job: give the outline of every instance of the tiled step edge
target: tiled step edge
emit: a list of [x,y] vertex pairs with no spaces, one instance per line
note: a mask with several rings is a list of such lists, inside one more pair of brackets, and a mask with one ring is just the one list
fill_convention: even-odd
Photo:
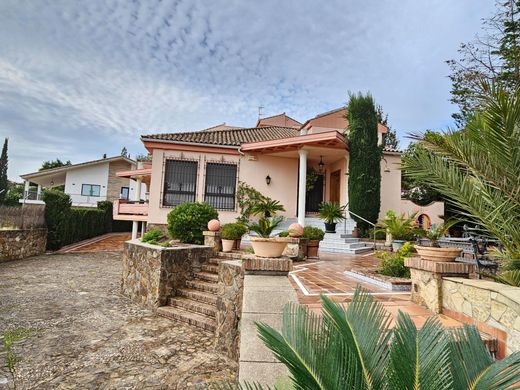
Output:
[[176,320],[181,321],[205,330],[214,332],[216,329],[216,324],[215,320],[209,317],[182,309],[177,307],[169,306],[162,306],[157,309],[157,314],[161,316]]

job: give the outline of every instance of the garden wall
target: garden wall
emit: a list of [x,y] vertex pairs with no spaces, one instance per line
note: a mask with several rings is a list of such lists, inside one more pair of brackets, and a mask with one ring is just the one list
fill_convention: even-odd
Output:
[[164,247],[143,243],[138,240],[125,242],[123,256],[123,272],[121,286],[122,293],[128,296],[137,303],[150,308],[155,308],[166,305],[169,298],[175,295],[177,289],[185,286],[185,281],[193,279],[194,273],[200,271],[201,265],[206,262],[213,254],[212,248],[200,245],[181,245],[173,247]]
[[498,339],[499,349],[499,355],[508,355],[513,352],[520,351],[520,288],[484,280],[469,279],[454,277],[444,277],[442,281],[442,299],[443,313],[460,321],[474,324],[483,332],[490,334]]
[[47,233],[46,228],[40,228],[38,229],[0,230],[0,262],[23,259],[32,256],[40,255],[45,253]]

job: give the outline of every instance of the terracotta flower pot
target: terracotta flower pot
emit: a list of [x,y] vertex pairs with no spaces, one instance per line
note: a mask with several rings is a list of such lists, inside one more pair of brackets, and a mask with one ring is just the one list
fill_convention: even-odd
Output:
[[235,244],[235,240],[222,239],[222,244],[223,252],[230,252],[232,251]]
[[289,240],[282,238],[268,238],[254,237],[250,237],[251,244],[255,255],[261,257],[268,257],[272,258],[281,257],[287,245]]
[[319,243],[321,242],[318,240],[309,240],[307,246],[307,257],[311,258],[315,258],[318,257]]
[[454,248],[442,248],[434,247],[414,246],[415,249],[419,255],[421,259],[430,261],[439,262],[453,262],[456,258],[460,256],[462,249]]

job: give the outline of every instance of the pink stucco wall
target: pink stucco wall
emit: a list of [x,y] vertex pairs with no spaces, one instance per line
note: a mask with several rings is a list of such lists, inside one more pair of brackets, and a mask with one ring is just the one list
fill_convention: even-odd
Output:
[[[150,187],[148,222],[154,224],[165,224],[168,214],[172,208],[161,206],[164,167],[165,159],[170,158],[197,160],[199,168],[197,186],[196,201],[204,201],[204,174],[206,161],[218,161],[233,162],[238,164],[238,179],[251,185],[265,195],[281,202],[286,209],[285,216],[289,218],[296,217],[297,209],[298,163],[297,157],[278,157],[259,154],[255,155],[239,155],[215,153],[192,152],[154,149],[153,154],[152,175]],[[401,157],[396,154],[385,154],[386,161],[381,161],[381,202],[380,219],[382,219],[387,210],[391,209],[396,211],[409,213],[419,211],[426,213],[434,223],[439,223],[439,216],[444,214],[444,205],[440,202],[421,208],[411,202],[401,200],[401,173],[399,168]],[[330,173],[340,169],[340,199],[342,204],[346,204],[348,200],[348,151],[345,156],[330,163],[326,166],[325,189],[325,199],[328,200],[330,195]],[[224,223],[233,221],[239,214],[238,208],[234,211],[219,211],[219,218]],[[271,178],[271,184],[267,186],[265,178],[268,174]],[[385,172],[386,167],[390,168],[390,172]]]

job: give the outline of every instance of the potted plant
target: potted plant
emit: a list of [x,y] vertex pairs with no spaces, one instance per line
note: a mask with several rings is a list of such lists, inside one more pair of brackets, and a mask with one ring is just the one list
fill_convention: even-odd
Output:
[[452,221],[450,222],[446,222],[439,225],[432,224],[429,230],[425,231],[422,235],[430,240],[430,246],[422,246],[416,245],[415,248],[421,259],[430,261],[443,262],[453,262],[461,253],[463,249],[455,248],[441,248],[438,241],[443,237],[450,227],[454,225],[457,221]]
[[276,215],[277,212],[280,211],[284,212],[285,210],[283,206],[279,201],[268,198],[265,198],[252,206],[251,211],[252,215],[261,215],[266,218],[268,218]]
[[345,219],[344,212],[345,208],[346,207],[334,202],[322,202],[319,208],[319,212],[320,218],[324,220],[325,224],[325,231],[328,233],[335,233],[336,223],[344,219]]
[[378,225],[381,228],[378,230],[384,232],[392,236],[392,250],[396,251],[400,249],[406,241],[412,241],[415,234],[419,232],[419,230],[415,225],[415,220],[416,212],[406,217],[404,212],[398,215],[392,210],[388,210],[385,216],[385,220]]
[[251,243],[253,248],[254,254],[260,257],[281,257],[284,250],[287,245],[289,240],[285,238],[279,238],[271,237],[272,232],[283,222],[284,218],[281,215],[276,217],[261,217],[258,222],[250,224],[249,227],[250,231],[255,232],[258,236],[250,236]]
[[223,252],[228,252],[232,251],[235,245],[235,241],[237,237],[237,231],[236,224],[234,223],[227,223],[229,224],[224,224],[221,229],[221,234],[222,246]]
[[319,244],[324,238],[325,233],[322,229],[315,227],[310,226],[306,226],[303,230],[302,238],[305,238],[309,240],[307,246],[307,257],[314,258],[318,257]]
[[246,225],[240,222],[236,222],[235,224],[236,234],[234,249],[239,250],[240,250],[241,246],[241,240],[243,235],[247,233],[248,229]]

